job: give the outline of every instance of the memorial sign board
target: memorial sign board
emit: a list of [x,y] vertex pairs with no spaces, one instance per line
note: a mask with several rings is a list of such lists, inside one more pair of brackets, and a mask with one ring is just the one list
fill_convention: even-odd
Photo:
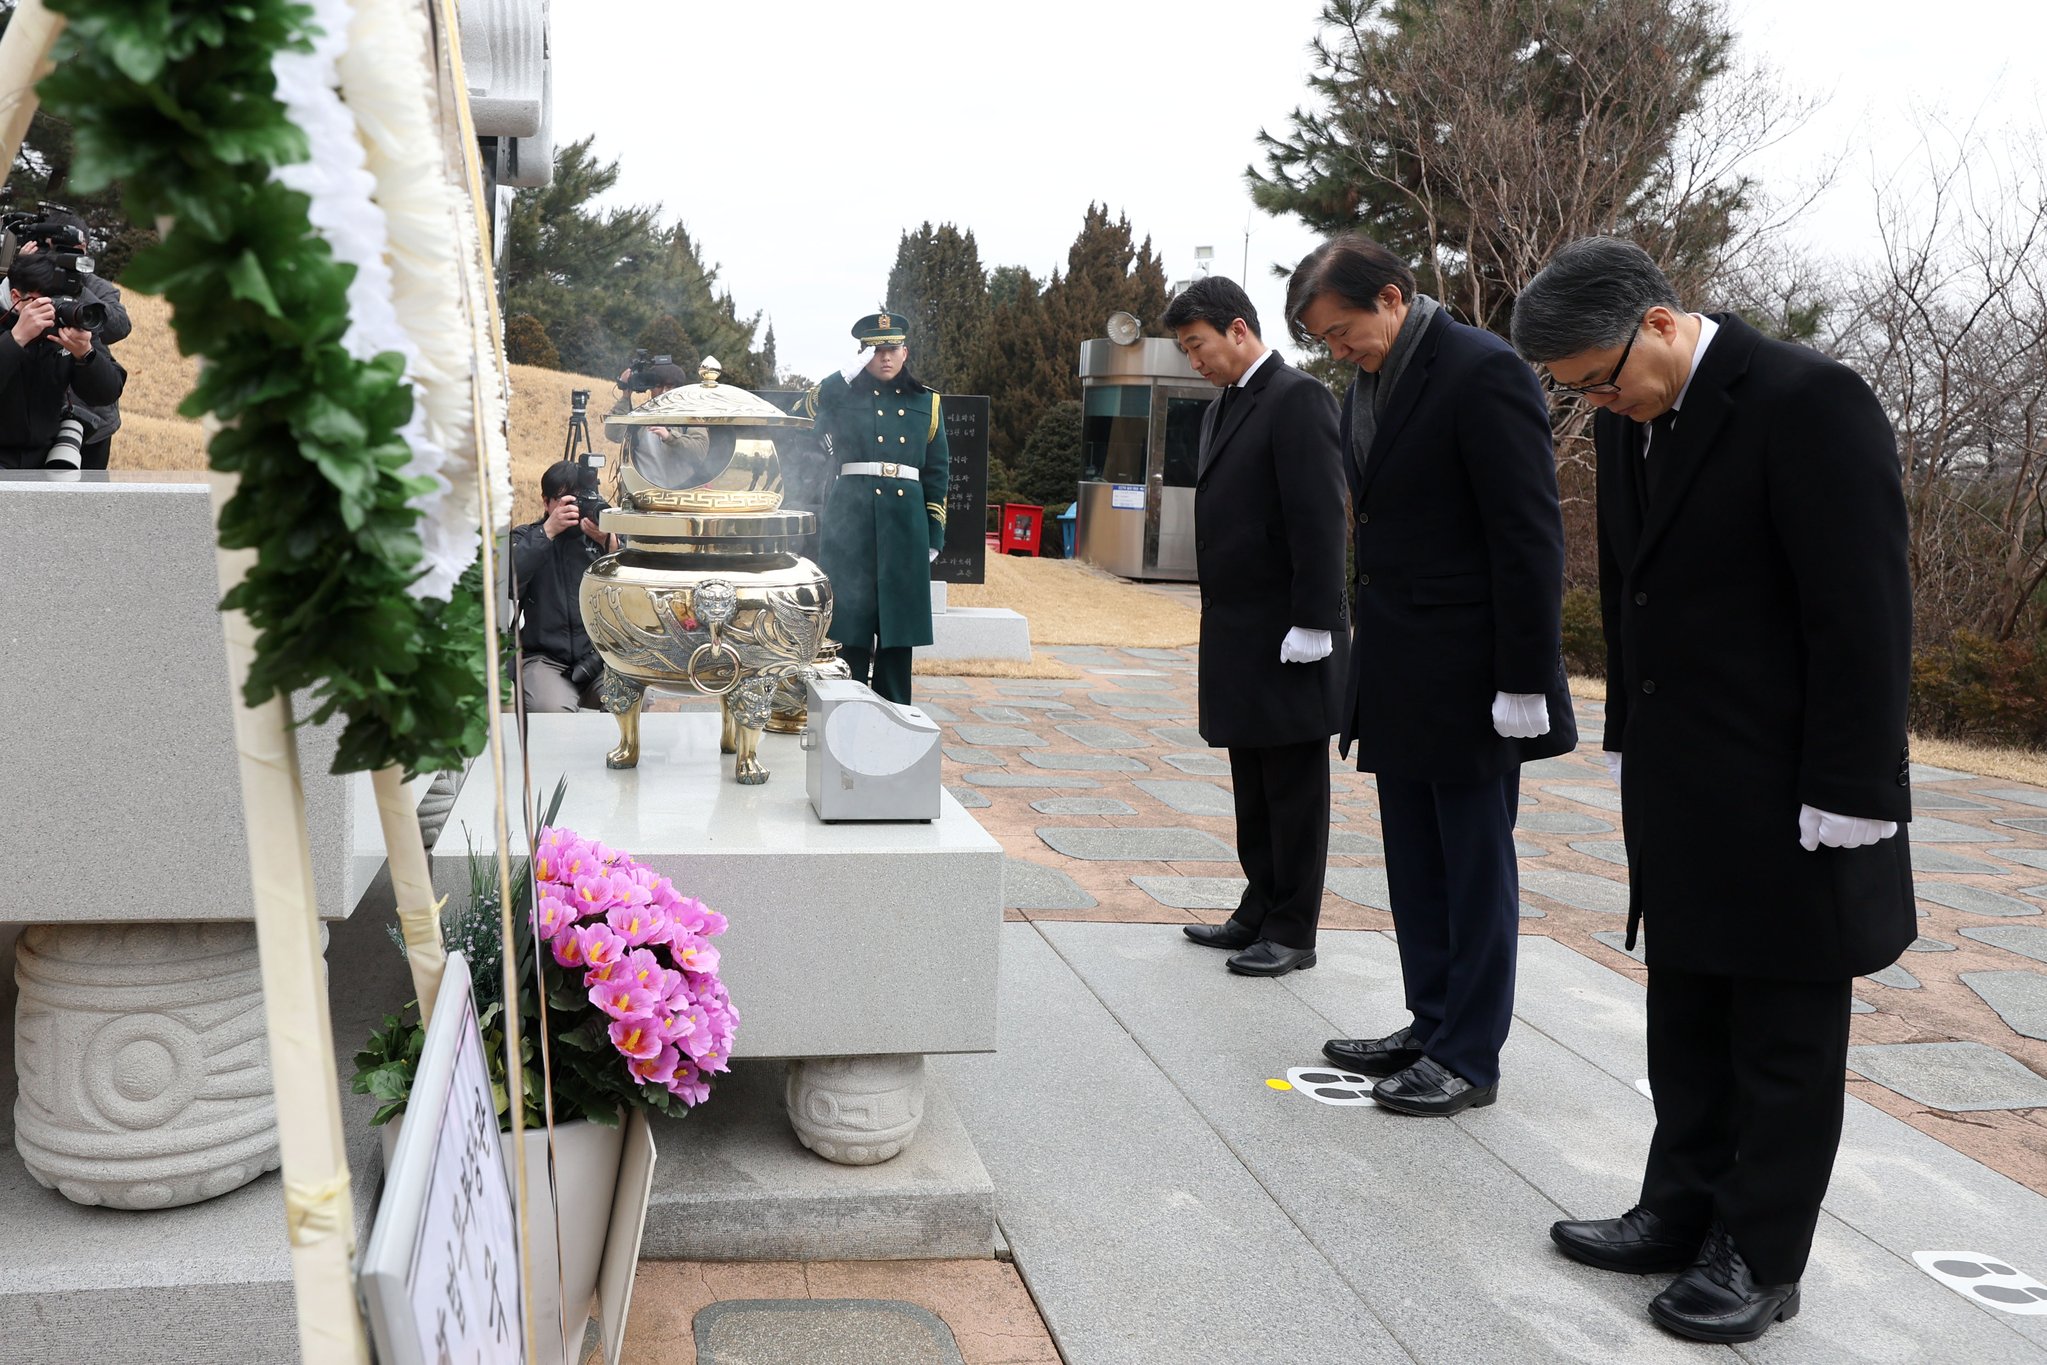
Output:
[[451,952],[387,1176],[384,1193],[362,1260],[360,1279],[378,1356],[387,1365],[521,1365],[526,1360],[517,1225],[467,963],[460,953]]

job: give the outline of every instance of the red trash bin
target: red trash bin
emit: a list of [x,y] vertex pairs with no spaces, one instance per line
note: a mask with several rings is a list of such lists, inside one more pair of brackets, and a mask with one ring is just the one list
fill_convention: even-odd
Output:
[[1041,542],[1043,509],[1039,505],[1004,503],[1002,507],[1000,548],[1003,553],[1039,555]]

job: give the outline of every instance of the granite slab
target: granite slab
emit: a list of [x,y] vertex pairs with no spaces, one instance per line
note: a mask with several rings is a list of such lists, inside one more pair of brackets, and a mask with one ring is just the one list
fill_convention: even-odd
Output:
[[[1914,871],[1934,874],[1997,875],[2004,873],[2007,869],[1995,863],[1945,848],[1931,846],[1915,842],[1910,845],[1910,864]],[[2005,850],[1999,849],[1998,853],[2003,857]]]
[[963,809],[988,809],[992,803],[986,795],[970,787],[958,786],[948,786],[944,789],[958,802]]
[[1062,870],[1006,855],[1003,867],[1003,903],[1005,907],[1027,910],[1089,909],[1099,903]]
[[1088,861],[1236,861],[1235,850],[1206,832],[1187,828],[1124,828],[1042,827],[1034,831],[1047,846],[1064,855]]
[[1960,931],[1965,937],[2042,962],[2047,962],[2047,927],[2028,925],[1993,925],[1980,927],[1965,927]]
[[1130,880],[1160,904],[1175,909],[1205,909],[1235,911],[1249,882],[1245,878],[1229,877],[1136,876]]
[[1998,1014],[2014,1032],[2035,1039],[2047,1039],[2047,975],[2031,970],[1962,973],[1961,980]]
[[1101,724],[1073,723],[1055,725],[1055,729],[1066,737],[1091,748],[1128,749],[1148,747],[1147,741],[1118,726]]
[[1628,854],[1624,840],[1612,839],[1608,840],[1590,840],[1570,842],[1569,847],[1573,850],[1623,868],[1628,865]]
[[1918,899],[1973,914],[2003,917],[2025,917],[2041,915],[2039,907],[2005,894],[1977,886],[1921,880],[1915,884],[1915,894]]
[[2011,842],[2011,836],[1964,823],[1929,817],[1915,817],[1910,826],[1911,839],[1916,843],[1988,843]]
[[1092,789],[1100,787],[1100,783],[1094,779],[1079,775],[1060,775],[1054,776],[1004,771],[976,770],[963,775],[966,782],[978,787],[997,788]]
[[1134,808],[1117,799],[1104,797],[1054,797],[1031,802],[1032,809],[1041,814],[1074,816],[1079,815],[1093,815],[1102,816],[1134,814]]
[[1161,712],[1175,712],[1187,709],[1187,703],[1177,696],[1162,692],[1148,692],[1120,689],[1114,692],[1093,692],[1087,695],[1095,704],[1114,711],[1138,713],[1154,711]]
[[1608,914],[1626,915],[1628,908],[1628,889],[1624,882],[1594,875],[1564,871],[1537,870],[1521,872],[1520,880],[1523,892],[1533,892],[1579,909]]
[[1162,761],[1183,772],[1199,776],[1227,776],[1231,770],[1227,761],[1210,753],[1187,752],[1161,755]]
[[1229,816],[1235,813],[1234,797],[1230,791],[1210,782],[1190,780],[1156,779],[1137,779],[1131,784],[1178,813],[1202,816]]
[[982,747],[1046,747],[1050,742],[1033,731],[1022,727],[961,723],[954,726],[955,732],[964,744]]
[[954,762],[965,765],[1006,766],[1008,760],[1006,756],[988,749],[961,745],[944,745],[942,749],[943,755]]
[[1026,763],[1041,770],[1060,771],[1145,772],[1151,771],[1144,762],[1124,754],[1086,751],[1081,752],[1028,749],[1019,750],[1019,757]]
[[1596,817],[1568,811],[1528,811],[1520,814],[1516,823],[1520,829],[1540,833],[1575,834],[1601,834],[1613,832],[1615,825]]
[[1158,726],[1151,729],[1151,733],[1160,741],[1167,744],[1195,747],[1205,746],[1206,742],[1196,727],[1186,726]]
[[1976,1041],[1869,1045],[1850,1047],[1848,1064],[1851,1070],[1910,1099],[1939,1110],[1957,1112],[2047,1107],[2047,1080],[2005,1053]]
[[1618,789],[1610,785],[1601,786],[1581,785],[1545,784],[1541,789],[1546,793],[1599,809],[1619,813],[1621,809],[1621,797]]

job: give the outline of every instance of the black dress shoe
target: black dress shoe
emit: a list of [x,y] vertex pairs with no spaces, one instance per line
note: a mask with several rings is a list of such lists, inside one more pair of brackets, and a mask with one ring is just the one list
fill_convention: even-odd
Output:
[[1601,1269],[1636,1274],[1679,1271],[1692,1264],[1699,1254],[1702,1236],[1687,1235],[1639,1205],[1616,1219],[1554,1222],[1551,1229],[1552,1240],[1570,1258]]
[[1374,1077],[1386,1077],[1408,1068],[1424,1058],[1423,1049],[1413,1041],[1413,1029],[1411,1024],[1390,1035],[1377,1039],[1331,1039],[1323,1045],[1322,1053],[1334,1063],[1361,1074]]
[[1718,1344],[1737,1344],[1757,1340],[1773,1323],[1793,1318],[1800,1309],[1799,1284],[1758,1285],[1728,1233],[1717,1225],[1707,1236],[1695,1262],[1649,1303],[1649,1314],[1664,1328],[1689,1339]]
[[1453,1114],[1467,1108],[1489,1106],[1497,1097],[1497,1083],[1482,1087],[1476,1086],[1425,1055],[1421,1060],[1381,1081],[1372,1090],[1373,1099],[1382,1107],[1406,1114],[1420,1116],[1441,1116]]
[[1228,959],[1227,967],[1232,973],[1259,976],[1280,976],[1294,970],[1312,968],[1316,961],[1315,950],[1290,948],[1262,939]]
[[1183,926],[1183,931],[1188,938],[1201,945],[1236,952],[1248,947],[1257,941],[1257,931],[1244,927],[1232,918],[1219,925],[1196,924]]

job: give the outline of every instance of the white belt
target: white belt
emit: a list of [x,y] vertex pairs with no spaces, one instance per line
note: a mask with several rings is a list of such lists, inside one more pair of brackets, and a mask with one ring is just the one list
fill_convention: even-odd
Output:
[[841,465],[839,473],[843,476],[871,476],[902,479],[913,482],[921,482],[921,471],[918,467],[889,462],[849,462]]

